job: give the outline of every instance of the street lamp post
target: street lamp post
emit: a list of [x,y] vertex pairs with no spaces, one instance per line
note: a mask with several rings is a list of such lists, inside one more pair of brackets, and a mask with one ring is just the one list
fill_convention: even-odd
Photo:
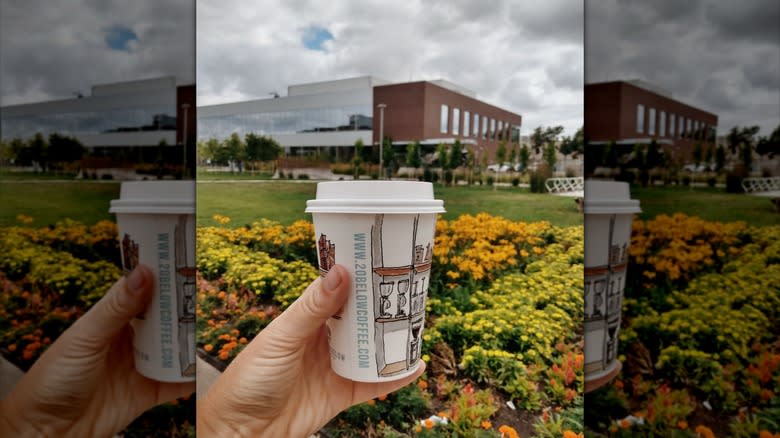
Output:
[[380,111],[380,121],[379,146],[380,152],[379,156],[380,166],[380,172],[384,172],[383,163],[383,136],[384,114],[384,110],[387,104],[381,103],[377,105]]
[[188,109],[190,106],[187,102],[181,105],[184,112],[183,129],[183,170],[182,177],[185,177],[187,173],[187,135]]

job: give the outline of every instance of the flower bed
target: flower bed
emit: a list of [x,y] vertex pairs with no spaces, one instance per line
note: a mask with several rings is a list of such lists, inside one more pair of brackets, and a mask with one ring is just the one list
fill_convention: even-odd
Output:
[[[90,226],[69,220],[65,220],[52,226],[40,228],[18,226],[0,227],[0,350],[4,357],[23,370],[29,369],[45,350],[77,319],[102,297],[121,274],[116,226],[113,222],[102,221]],[[169,436],[192,436],[194,432],[194,396],[151,409],[135,420],[123,433],[127,436],[157,436],[169,430]],[[32,218],[20,217],[20,223],[30,223]]]
[[703,436],[716,433],[720,436],[758,436],[759,432],[780,432],[780,330],[777,320],[780,313],[780,227],[750,227],[742,223],[721,224],[678,214],[671,216],[662,215],[648,222],[638,221],[634,226],[620,345],[624,367],[621,378],[595,395],[595,405],[611,400],[613,412],[633,412],[631,417],[588,419],[595,428],[611,429],[616,436],[666,436],[673,433],[679,436]]
[[[422,358],[430,364],[422,379],[396,393],[346,410],[326,428],[339,435],[418,436],[526,436],[534,429],[539,436],[576,435],[582,431],[583,362],[581,325],[583,310],[583,227],[557,228],[546,222],[523,223],[483,214],[438,222]],[[300,221],[286,227],[269,220],[238,228],[220,226],[199,228],[198,347],[214,361],[227,364],[253,337],[296,298],[317,275],[312,224]],[[231,219],[218,214],[214,220],[226,226]]]

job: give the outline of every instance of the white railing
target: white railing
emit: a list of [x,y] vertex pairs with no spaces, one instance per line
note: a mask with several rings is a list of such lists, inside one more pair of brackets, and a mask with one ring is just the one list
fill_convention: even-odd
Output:
[[763,192],[780,191],[780,177],[749,177],[742,180],[742,187],[746,193],[754,193]]
[[583,196],[584,190],[584,177],[568,177],[566,178],[550,178],[545,181],[546,188],[549,193],[564,196]]

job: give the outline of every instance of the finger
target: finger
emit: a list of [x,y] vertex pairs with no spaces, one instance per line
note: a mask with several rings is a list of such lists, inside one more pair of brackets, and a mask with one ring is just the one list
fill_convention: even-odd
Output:
[[97,302],[83,317],[79,318],[70,331],[70,335],[82,341],[88,341],[87,345],[103,346],[111,339],[137,315],[141,313],[147,306],[151,298],[154,282],[153,274],[150,268],[139,264],[126,278],[122,278],[113,285],[102,299]]
[[271,333],[278,332],[285,337],[288,345],[294,346],[314,335],[331,316],[337,313],[340,308],[346,303],[350,288],[350,281],[348,273],[343,266],[335,265],[324,278],[315,280],[297,300],[284,312],[271,323],[267,329]]
[[425,372],[426,366],[425,362],[421,361],[421,365],[415,373],[398,380],[383,382],[372,383],[354,382],[353,399],[353,404],[361,403],[396,391],[414,381]]

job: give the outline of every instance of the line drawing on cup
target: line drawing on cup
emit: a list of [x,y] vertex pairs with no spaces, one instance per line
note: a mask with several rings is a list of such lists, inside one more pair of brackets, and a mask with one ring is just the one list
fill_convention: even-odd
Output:
[[187,229],[187,215],[180,215],[177,224],[174,229],[175,240],[176,288],[178,311],[178,335],[180,368],[182,377],[190,377],[195,376],[194,350],[195,346],[195,307],[196,285],[196,268],[188,263],[188,250],[193,252],[194,248],[188,248]]
[[[412,251],[409,255],[409,264],[400,266],[386,266],[384,262],[384,244],[382,232],[385,214],[377,214],[371,230],[371,258],[373,278],[373,286],[376,357],[377,377],[388,377],[408,370],[417,363],[420,357],[422,329],[424,322],[425,301],[429,282],[432,259],[432,242],[418,242],[418,227],[420,215],[414,215],[411,247]],[[398,355],[398,351],[403,351],[403,355]]]
[[616,357],[617,349],[617,337],[619,329],[622,304],[621,299],[625,285],[628,257],[628,242],[621,245],[613,244],[616,215],[612,214],[609,219],[608,252],[606,265],[585,268],[584,292],[585,296],[585,311],[584,318],[586,326],[586,331],[606,331],[606,335],[603,340],[601,361],[585,363],[585,374],[592,373],[606,369]]
[[[125,233],[120,243],[122,258],[123,273],[126,277],[139,264],[139,245],[133,240],[129,234]],[[134,317],[145,321],[145,310]]]
[[[320,275],[323,279],[335,264],[336,252],[336,246],[332,241],[327,239],[327,235],[321,232],[321,235],[317,242],[319,261],[319,271]],[[344,306],[342,306],[337,313],[330,317],[337,319],[342,319]]]

